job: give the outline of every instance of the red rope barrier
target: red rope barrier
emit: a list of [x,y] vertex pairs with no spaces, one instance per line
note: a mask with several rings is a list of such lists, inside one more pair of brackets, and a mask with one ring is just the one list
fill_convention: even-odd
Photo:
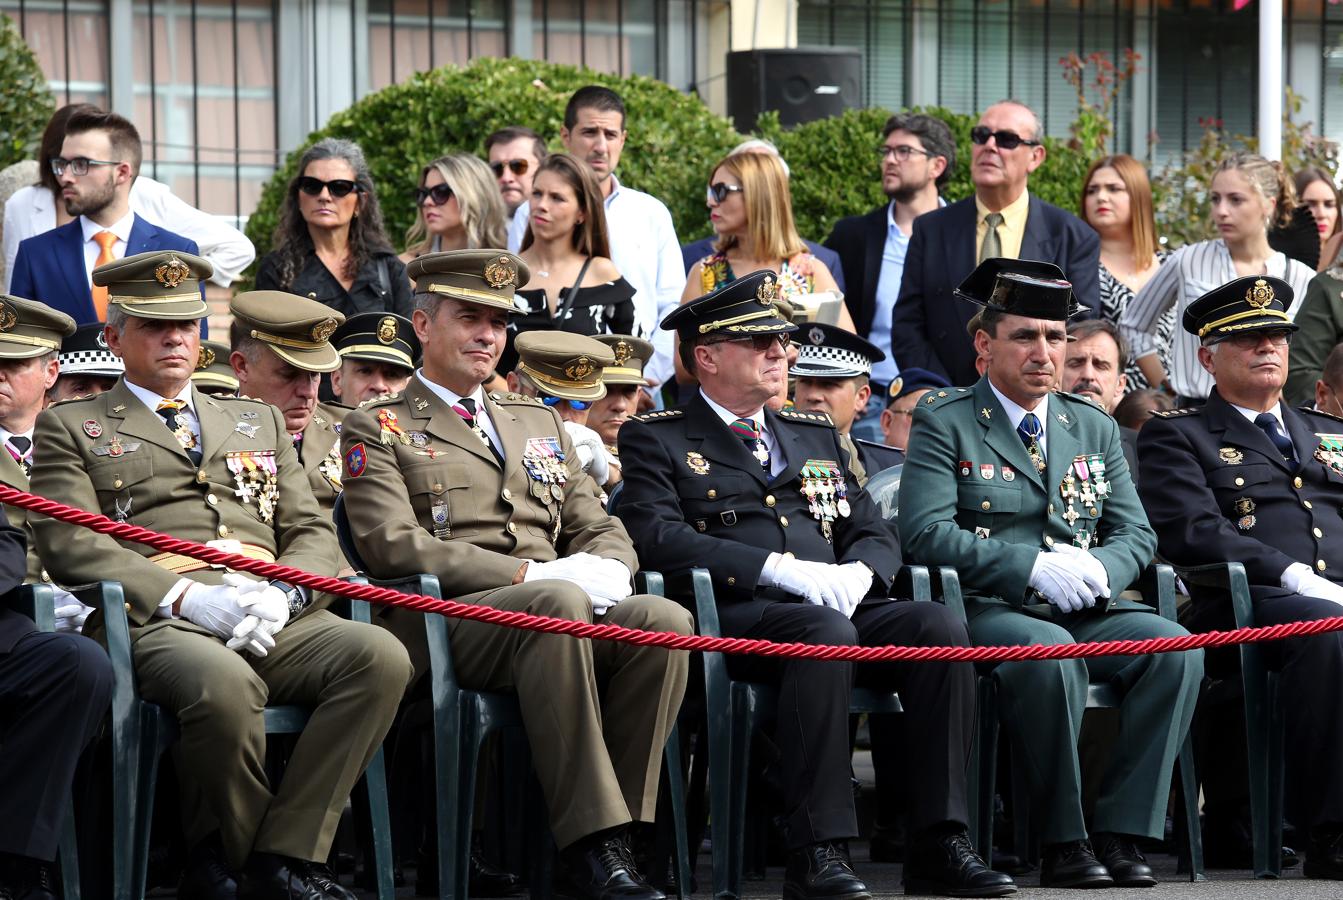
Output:
[[1331,618],[1174,637],[1067,644],[964,647],[938,646],[900,647],[831,646],[652,632],[612,625],[553,618],[401,592],[388,588],[357,584],[235,554],[125,523],[0,484],[0,502],[126,540],[215,564],[319,591],[381,604],[534,631],[671,649],[860,662],[901,660],[990,662],[1067,659],[1116,655],[1140,655],[1234,645],[1343,630],[1343,616]]

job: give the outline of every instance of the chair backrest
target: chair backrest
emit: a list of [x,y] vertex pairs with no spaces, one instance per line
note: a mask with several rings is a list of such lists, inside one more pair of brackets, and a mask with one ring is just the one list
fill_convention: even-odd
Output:
[[880,471],[872,476],[865,485],[866,490],[878,507],[883,517],[889,521],[894,521],[898,513],[898,499],[903,463]]
[[336,495],[332,514],[340,547],[345,557],[352,567],[361,572],[368,572],[367,568],[359,554],[344,505],[344,495],[342,491]]

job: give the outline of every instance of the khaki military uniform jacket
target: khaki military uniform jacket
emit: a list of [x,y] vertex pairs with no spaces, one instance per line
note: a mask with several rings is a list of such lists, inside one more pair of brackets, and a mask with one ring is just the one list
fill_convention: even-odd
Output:
[[[604,512],[594,481],[582,471],[572,445],[557,415],[545,406],[518,395],[491,393],[481,411],[490,417],[502,443],[505,460],[502,466],[489,447],[416,375],[400,395],[366,404],[348,414],[341,429],[348,517],[365,562],[374,577],[392,577],[414,573],[432,573],[440,579],[445,595],[460,596],[511,584],[523,560],[546,562],[581,551],[619,560],[636,572],[637,559],[624,525]],[[561,475],[546,482],[531,477],[549,464]],[[547,464],[543,457],[554,451],[557,461]]]
[[[32,525],[27,510],[16,506],[5,506],[5,513],[11,525],[24,531],[27,542],[27,566],[25,582],[29,584],[48,581],[36,548]],[[0,448],[0,483],[24,491],[30,491],[30,478],[11,454]]]
[[[35,440],[41,448],[31,475],[35,494],[180,538],[202,542],[225,538],[242,542],[246,554],[323,575],[335,575],[341,560],[332,523],[319,510],[278,410],[257,400],[213,398],[192,388],[192,403],[200,424],[202,465],[195,467],[164,422],[119,381],[111,390],[95,397],[58,404],[39,415]],[[156,609],[181,576],[205,583],[221,583],[223,570],[208,568],[185,571],[196,563],[182,557],[171,558],[143,544],[122,541],[53,519],[41,518],[33,523],[39,553],[54,581],[71,586],[114,577],[123,583],[133,629],[170,624],[195,629],[190,622],[154,617]]]
[[351,411],[346,407],[325,403],[319,403],[309,423],[302,432],[302,464],[310,486],[323,512],[329,516],[341,491],[341,471],[340,436],[342,419]]

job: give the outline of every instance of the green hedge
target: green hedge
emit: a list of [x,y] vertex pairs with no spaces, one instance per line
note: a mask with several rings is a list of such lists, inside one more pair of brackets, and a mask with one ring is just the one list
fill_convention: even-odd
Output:
[[35,157],[42,133],[55,109],[55,101],[36,58],[10,17],[0,14],[0,82],[4,87],[0,92],[0,168]]

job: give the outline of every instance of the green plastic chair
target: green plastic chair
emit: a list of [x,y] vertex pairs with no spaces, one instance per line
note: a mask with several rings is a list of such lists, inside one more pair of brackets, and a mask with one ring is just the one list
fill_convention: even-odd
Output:
[[[50,584],[26,584],[18,586],[6,599],[11,608],[31,618],[40,632],[55,632],[54,609],[54,594]],[[81,900],[75,813],[72,801],[63,824],[59,841],[59,861],[62,878],[64,900]]]
[[[1000,729],[996,680],[992,673],[978,677],[978,708],[971,776],[970,795],[975,798],[972,808],[971,836],[978,851],[986,858],[992,853],[992,829],[999,733]],[[1176,760],[1180,770],[1185,829],[1177,866],[1177,873],[1187,873],[1191,882],[1205,881],[1198,807],[1198,791],[1190,736],[1186,735]],[[1040,852],[1029,828],[1029,796],[1024,777],[1017,767],[1013,767],[1014,843],[1018,854],[1028,861],[1037,860]],[[1170,566],[1156,565],[1144,573],[1144,581],[1154,580],[1158,600],[1158,612],[1163,617],[1176,622],[1174,573]],[[1090,684],[1085,709],[1111,709],[1120,707],[1122,696],[1109,684]],[[944,590],[955,595],[955,601],[947,600],[948,605],[964,608],[954,570],[943,569],[942,576]]]
[[[112,729],[113,747],[113,893],[115,900],[141,900],[144,896],[154,795],[160,758],[177,738],[177,723],[164,709],[140,699],[131,652],[131,640],[123,589],[119,582],[103,581],[70,589],[82,602],[103,611],[108,651],[113,665]],[[371,816],[379,900],[395,900],[390,824],[382,748],[378,748],[364,774]],[[269,706],[263,711],[266,734],[293,734],[301,732],[311,713],[305,706]],[[349,603],[349,619],[369,623],[369,604],[352,599]]]
[[[1284,793],[1284,706],[1279,690],[1279,674],[1268,668],[1264,648],[1255,642],[1239,646],[1244,699],[1253,846],[1253,868],[1256,878],[1277,878],[1281,876],[1281,858]],[[1209,587],[1229,593],[1236,628],[1254,628],[1255,622],[1248,580],[1243,563],[1233,562],[1180,569],[1180,576],[1189,584]]]

